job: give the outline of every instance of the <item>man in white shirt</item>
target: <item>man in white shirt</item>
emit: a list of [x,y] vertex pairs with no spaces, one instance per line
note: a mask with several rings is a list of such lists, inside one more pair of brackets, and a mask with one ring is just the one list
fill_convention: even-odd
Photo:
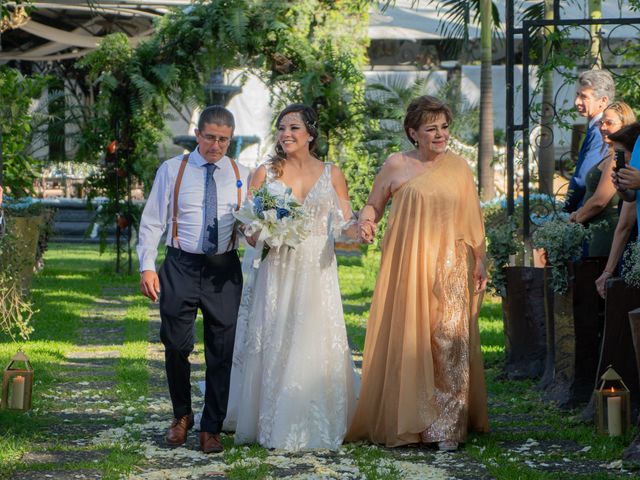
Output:
[[[205,453],[222,452],[219,436],[226,413],[236,322],[242,287],[241,267],[236,248],[234,212],[246,194],[248,170],[226,156],[235,125],[233,115],[223,106],[210,106],[202,112],[195,132],[198,147],[188,155],[176,157],[166,161],[159,167],[141,219],[137,251],[140,263],[142,293],[154,301],[159,299],[161,319],[160,337],[165,347],[165,364],[174,417],[166,436],[167,445],[175,447],[185,443],[188,431],[194,425],[191,397],[189,356],[194,346],[194,325],[198,308],[203,314],[206,369],[205,402],[201,421],[200,446]],[[167,255],[157,275],[155,270],[158,242],[167,228]]]

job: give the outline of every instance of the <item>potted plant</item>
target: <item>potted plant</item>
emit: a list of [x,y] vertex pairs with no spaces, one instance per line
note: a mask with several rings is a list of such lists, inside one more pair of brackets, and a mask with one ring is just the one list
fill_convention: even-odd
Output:
[[486,231],[491,274],[489,286],[495,293],[501,297],[505,338],[505,373],[510,379],[527,378],[534,378],[541,374],[544,366],[545,347],[544,328],[544,302],[535,293],[537,284],[543,285],[542,279],[536,282],[536,269],[523,265],[515,266],[513,260],[523,249],[522,242],[519,237],[515,220],[508,217],[504,222],[488,227]]
[[[500,199],[485,203],[483,207],[488,248],[490,281],[489,286],[502,300],[505,341],[505,372],[509,378],[537,378],[542,374],[548,361],[546,310],[549,298],[545,294],[544,269],[531,266],[530,251],[525,252],[525,244],[522,240],[523,199],[519,198],[515,202],[515,213],[509,217],[506,213],[506,201]],[[542,224],[557,216],[558,206],[552,197],[544,195],[531,195],[531,224]]]
[[595,281],[604,267],[604,258],[582,258],[583,243],[589,240],[593,230],[599,226],[594,224],[588,228],[576,223],[568,223],[559,218],[546,223],[536,230],[533,235],[533,247],[544,249],[550,265],[550,274],[547,279],[550,287],[554,293],[553,317],[548,320],[553,326],[553,340],[554,360],[552,381],[545,385],[545,398],[556,402],[562,407],[572,407],[590,399],[596,376],[599,354],[599,342],[601,334],[601,300],[595,288]]

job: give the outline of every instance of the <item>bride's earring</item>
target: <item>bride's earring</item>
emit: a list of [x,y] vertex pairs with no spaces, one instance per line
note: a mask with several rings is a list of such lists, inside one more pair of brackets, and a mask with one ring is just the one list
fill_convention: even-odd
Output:
[[312,142],[314,138],[313,137],[309,137],[308,140],[309,144],[310,143]]

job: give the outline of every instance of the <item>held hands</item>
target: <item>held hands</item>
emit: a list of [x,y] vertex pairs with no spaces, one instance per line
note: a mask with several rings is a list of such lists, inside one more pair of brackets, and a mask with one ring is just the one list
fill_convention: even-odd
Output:
[[156,272],[151,270],[146,270],[141,272],[140,285],[140,289],[142,294],[150,299],[155,302],[158,301],[160,290],[159,278]]
[[259,231],[250,236],[246,235],[245,225],[242,225],[238,227],[238,231],[243,235],[246,241],[251,247],[255,248],[256,245],[259,237],[260,233]]
[[255,248],[256,245],[260,234],[260,232],[257,232],[250,236],[245,236],[247,242],[250,246]]
[[376,231],[376,225],[373,221],[369,219],[365,219],[361,218],[358,222],[359,237],[361,242],[371,244],[374,239]]

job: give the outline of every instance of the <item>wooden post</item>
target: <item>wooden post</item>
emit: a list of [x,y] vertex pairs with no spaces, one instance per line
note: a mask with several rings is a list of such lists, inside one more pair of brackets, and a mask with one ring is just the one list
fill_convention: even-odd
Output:
[[554,323],[554,332],[555,364],[553,382],[545,389],[545,399],[556,402],[562,408],[573,408],[579,404],[589,402],[596,383],[600,346],[600,337],[603,327],[603,319],[604,303],[596,291],[595,281],[601,273],[606,263],[606,258],[594,257],[574,262],[569,265],[569,290],[565,295],[555,294],[554,303],[555,314]]
[[536,378],[543,374],[546,351],[544,276],[544,269],[532,267],[517,267],[505,267],[506,285],[506,296],[503,300],[503,313],[506,347],[506,356],[505,371],[509,379]]
[[550,285],[551,273],[551,267],[544,268],[544,290],[545,312],[545,329],[546,349],[544,373],[537,386],[538,389],[545,390],[553,381],[555,366],[555,338],[554,293]]

